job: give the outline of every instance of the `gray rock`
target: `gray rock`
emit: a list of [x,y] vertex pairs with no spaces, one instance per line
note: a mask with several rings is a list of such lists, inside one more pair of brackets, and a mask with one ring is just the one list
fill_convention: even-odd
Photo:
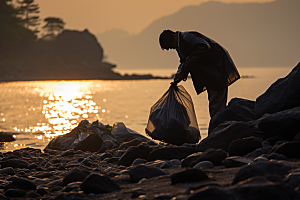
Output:
[[247,165],[253,162],[253,160],[247,158],[236,156],[232,156],[234,157],[229,157],[224,160],[224,163],[225,167],[240,167],[246,165]]
[[135,167],[131,169],[130,168],[129,174],[130,176],[130,180],[133,182],[139,182],[141,179],[146,178],[150,178],[166,174],[165,172],[157,168],[150,166],[143,165],[139,165]]
[[294,141],[292,142],[288,142],[281,144],[277,146],[272,149],[272,152],[284,155],[285,156],[288,158],[300,158],[300,141]]
[[103,193],[107,193],[117,191],[121,189],[116,183],[109,178],[109,177],[93,173],[91,174],[85,178],[80,187],[86,193],[92,193],[96,194]]
[[155,195],[154,198],[155,199],[172,199],[173,197],[173,195],[167,194],[157,194],[159,195]]
[[61,157],[74,155],[75,153],[74,149],[71,149],[67,150],[63,152],[59,155]]
[[252,129],[252,128],[248,123],[244,122],[235,122],[230,125],[222,129],[217,131],[213,131],[209,136],[204,139],[198,144],[197,149],[199,151],[204,151],[210,148],[218,149],[222,149],[227,152],[232,141],[239,139],[253,136]]
[[121,158],[120,157],[127,151],[125,150],[117,150],[117,151],[114,156],[115,157]]
[[223,159],[224,160],[227,156],[227,152],[221,149],[208,149],[202,153],[199,153],[193,154],[182,160],[182,167],[192,167],[196,164],[202,161],[209,161],[213,163],[215,165],[220,165]]
[[5,190],[12,189],[30,190],[36,190],[36,185],[31,181],[27,179],[23,178],[22,178],[17,177],[13,179],[11,183],[10,183],[5,186]]
[[262,148],[262,143],[261,138],[255,137],[251,136],[253,137],[249,137],[235,140],[230,144],[228,152],[229,154],[229,156],[243,156],[259,148]]
[[62,185],[65,186],[69,184],[70,183],[74,182],[83,181],[90,173],[89,171],[81,170],[77,168],[75,168],[65,174],[64,178],[62,180]]
[[167,168],[172,168],[170,167],[181,165],[181,161],[177,159],[174,159],[172,160],[162,164],[161,167],[162,169]]
[[195,193],[191,195],[188,199],[189,200],[198,200],[202,199],[209,200],[217,200],[215,199],[222,200],[234,200],[236,199],[234,195],[227,192],[227,191],[217,187],[208,187],[208,188]]
[[214,166],[212,162],[208,161],[203,161],[201,162],[200,162],[193,167],[193,168],[202,169],[213,169]]
[[101,147],[97,152],[97,153],[101,153],[106,152],[106,151],[111,149],[119,147],[118,146],[118,145],[112,141],[108,140],[104,141],[103,141],[101,145]]
[[8,167],[0,170],[0,174],[6,174],[11,175],[15,175],[15,172],[13,168],[12,167]]
[[246,122],[251,121],[256,119],[256,117],[254,111],[255,106],[255,102],[250,100],[238,98],[234,98],[232,99],[231,99],[227,106],[224,107],[210,120],[208,133],[209,132],[210,133],[220,124],[226,121],[242,121]]
[[128,142],[125,142],[120,145],[119,149],[127,149],[132,146],[138,146],[141,142],[142,144],[142,141],[137,139],[134,139]]
[[272,160],[270,159],[281,160],[286,160],[287,159],[284,155],[276,153],[272,153],[270,154],[265,156],[267,159]]
[[194,148],[186,147],[163,147],[165,148],[156,149],[151,152],[149,157],[151,161],[159,159],[167,160],[178,159],[180,160],[183,159],[189,155],[197,152],[198,151]]
[[264,149],[261,148],[257,149],[252,152],[251,152],[244,156],[246,157],[250,157],[255,158],[260,156],[264,154],[266,154],[270,151],[268,149]]
[[119,160],[118,165],[130,166],[133,162],[135,159],[139,158],[147,160],[149,160],[149,155],[152,150],[149,146],[141,144],[137,147],[131,147],[123,154]]
[[146,163],[149,162],[147,160],[138,158],[137,160],[136,158],[132,164],[133,166]]
[[171,180],[172,184],[184,183],[195,182],[196,182],[208,179],[208,176],[200,169],[193,168],[191,169],[187,169],[183,171],[175,173],[171,175]]
[[8,142],[15,141],[15,139],[12,134],[4,132],[0,132],[0,142]]
[[254,162],[266,162],[267,161],[268,163],[269,159],[265,157],[260,156],[262,157],[258,157],[254,159]]
[[272,114],[265,117],[258,123],[258,127],[261,129],[266,137],[269,137],[277,135],[282,137],[287,140],[292,140],[295,136],[300,130],[299,122],[300,120],[300,106],[290,109],[286,110]]
[[260,117],[266,113],[271,113],[269,114],[275,113],[296,107],[300,106],[300,101],[299,103],[300,95],[300,63],[298,63],[296,67],[285,77],[279,79],[268,88],[267,91],[260,96],[256,100],[255,109],[256,117]]
[[18,159],[11,159],[9,160],[8,160],[0,162],[0,164],[2,169],[5,168],[9,167],[16,168],[27,168],[28,164],[28,162],[24,160]]
[[10,189],[6,191],[5,191],[4,195],[7,197],[16,198],[21,198],[26,196],[26,192],[24,190],[18,189]]
[[233,185],[239,182],[255,176],[263,176],[269,174],[274,174],[284,177],[292,167],[288,165],[282,164],[284,163],[279,163],[275,161],[271,161],[269,162],[255,162],[243,167],[236,173],[234,178],[232,184]]

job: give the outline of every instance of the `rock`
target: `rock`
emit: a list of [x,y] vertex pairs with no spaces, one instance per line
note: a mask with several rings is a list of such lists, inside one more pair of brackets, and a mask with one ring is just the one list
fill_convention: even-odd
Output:
[[198,151],[194,148],[186,147],[163,147],[165,148],[161,148],[153,150],[150,154],[150,159],[151,161],[159,159],[167,160],[178,159],[180,160],[183,159],[189,155],[197,152]]
[[4,132],[0,132],[0,142],[8,142],[15,141],[15,139],[12,134]]
[[71,170],[72,171],[67,172],[62,181],[62,185],[65,186],[69,184],[70,183],[79,181],[83,181],[90,173],[90,172],[83,170],[77,169],[79,168],[75,168]]
[[36,188],[35,184],[31,181],[27,179],[17,177],[13,179],[11,183],[10,183],[5,186],[5,190],[12,189],[30,190],[36,190]]
[[155,199],[172,199],[173,197],[173,195],[167,194],[157,194],[159,195],[155,195],[154,198]]
[[117,151],[114,156],[115,157],[119,158],[127,151],[125,150],[117,150]]
[[198,144],[197,149],[199,151],[204,151],[210,148],[218,149],[222,149],[227,152],[232,141],[239,139],[253,136],[252,132],[252,128],[248,123],[244,122],[234,122],[234,123],[220,130],[212,132],[209,136],[204,139]]
[[120,145],[119,149],[127,149],[132,146],[138,146],[141,142],[142,144],[142,141],[137,139],[134,139],[128,142],[125,142]]
[[287,140],[292,140],[300,130],[299,122],[300,120],[300,106],[294,108],[275,113],[267,116],[262,119],[258,124],[258,126],[263,132],[266,137],[276,136],[277,135],[282,137]]
[[177,159],[173,159],[173,160],[167,162],[161,165],[161,167],[162,169],[167,168],[172,168],[170,167],[181,165],[181,161]]
[[213,169],[214,166],[212,162],[208,161],[203,161],[201,162],[200,162],[193,167],[193,168],[202,169]]
[[75,153],[74,149],[71,149],[67,150],[63,152],[59,155],[61,157],[74,155]]
[[47,189],[49,188],[45,189],[47,188],[39,188],[35,191],[42,196],[48,194]]
[[103,193],[107,193],[117,191],[121,189],[116,183],[109,178],[109,177],[93,173],[89,175],[89,176],[85,178],[80,187],[86,193],[92,193],[96,194]]
[[105,140],[107,141],[103,141],[101,147],[97,152],[98,153],[102,153],[108,150],[115,148],[117,148],[117,145],[113,142],[109,140]]
[[284,140],[284,138],[280,136],[276,135],[271,137],[270,137],[265,140],[265,141],[269,142],[270,145],[274,146],[276,142]]
[[172,184],[183,183],[196,182],[208,179],[208,177],[201,169],[197,169],[193,168],[194,169],[187,169],[183,171],[176,173],[172,174],[171,176],[171,180]]
[[102,146],[103,140],[96,134],[89,134],[88,137],[87,137],[74,148],[76,150],[80,150],[86,152],[84,151],[97,152],[100,148],[101,150]]
[[300,101],[299,103],[300,95],[300,63],[298,63],[296,67],[285,77],[279,79],[268,88],[267,91],[260,96],[256,99],[255,110],[256,115],[258,118],[262,116],[266,113],[272,114],[289,109],[300,106]]
[[26,198],[37,198],[41,197],[41,195],[35,192],[32,191],[30,192],[26,195]]
[[220,149],[214,149],[210,148],[212,149],[208,149],[202,153],[199,153],[193,154],[182,160],[182,167],[192,167],[196,164],[202,161],[209,161],[213,163],[213,165],[220,165],[222,161],[223,160],[227,157],[227,153],[224,150]]
[[278,175],[282,177],[284,177],[292,167],[288,165],[282,164],[284,163],[279,163],[275,161],[272,161],[268,162],[258,162],[252,163],[242,168],[236,173],[234,178],[232,184],[233,185],[239,182],[255,176],[263,176],[269,174],[273,174]]
[[119,160],[118,165],[130,166],[133,162],[135,159],[139,158],[147,160],[149,160],[149,155],[152,150],[149,146],[142,144],[137,147],[131,147],[123,154]]
[[143,165],[139,165],[135,167],[131,169],[130,169],[129,173],[130,177],[130,180],[133,182],[139,182],[141,179],[146,178],[150,178],[162,175],[163,175],[167,174],[163,171],[154,167]]
[[147,160],[138,158],[137,160],[136,158],[132,164],[133,166],[141,164],[147,163]]
[[246,122],[251,121],[256,119],[255,113],[254,110],[255,106],[255,102],[250,100],[238,98],[234,98],[232,99],[231,99],[227,106],[224,107],[210,120],[208,133],[209,132],[210,133],[220,124],[226,121],[241,121]]
[[246,165],[247,165],[253,162],[253,160],[247,158],[236,156],[232,156],[234,157],[229,157],[224,160],[224,163],[225,167],[229,168],[230,167],[240,167]]
[[235,140],[230,144],[228,152],[229,154],[229,156],[243,156],[259,148],[262,148],[262,143],[260,138],[255,137],[251,136],[253,137],[249,137]]
[[288,178],[283,182],[287,184],[292,188],[295,189],[296,187],[300,185],[300,179],[297,177],[290,177]]
[[293,141],[300,141],[300,130],[295,136],[293,139]]
[[85,194],[84,194],[80,192],[73,192],[69,193],[61,193],[57,195],[54,199],[55,200],[85,200],[87,199]]
[[0,174],[6,174],[11,175],[15,175],[15,172],[13,168],[12,167],[8,167],[0,170]]
[[246,155],[244,156],[246,157],[250,157],[255,158],[264,154],[266,154],[270,151],[268,149],[264,149],[260,148],[255,150],[254,151],[249,153]]
[[281,154],[287,157],[288,158],[300,158],[300,141],[295,141],[293,142],[287,142],[277,146],[271,151],[278,154]]
[[209,200],[217,200],[215,199],[222,200],[231,200],[235,199],[234,195],[231,194],[225,190],[222,189],[217,187],[209,187],[205,189],[191,195],[188,199],[189,200],[198,200],[202,199]]
[[27,168],[28,164],[28,162],[24,160],[18,159],[10,159],[12,160],[1,161],[0,164],[2,169],[5,168],[9,167],[16,168]]
[[26,196],[26,192],[24,190],[18,189],[11,189],[7,190],[4,194],[6,197],[17,198],[21,198]]
[[254,162],[262,162],[269,161],[269,159],[264,157],[258,157],[254,159]]
[[272,153],[270,154],[265,156],[267,159],[272,160],[270,159],[281,160],[286,160],[286,157],[284,155],[276,153]]

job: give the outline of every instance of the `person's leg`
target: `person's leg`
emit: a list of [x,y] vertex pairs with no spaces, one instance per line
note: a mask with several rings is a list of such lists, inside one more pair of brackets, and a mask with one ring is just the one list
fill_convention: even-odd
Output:
[[209,109],[210,117],[212,118],[222,107],[226,106],[227,103],[228,87],[227,87],[222,90],[218,91],[209,90],[209,89],[207,90],[209,103]]

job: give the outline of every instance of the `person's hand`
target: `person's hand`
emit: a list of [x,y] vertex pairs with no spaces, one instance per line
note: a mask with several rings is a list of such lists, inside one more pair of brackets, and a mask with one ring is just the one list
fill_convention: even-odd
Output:
[[186,79],[188,75],[188,72],[186,72],[180,71],[180,72],[175,74],[174,83],[178,83],[182,80]]

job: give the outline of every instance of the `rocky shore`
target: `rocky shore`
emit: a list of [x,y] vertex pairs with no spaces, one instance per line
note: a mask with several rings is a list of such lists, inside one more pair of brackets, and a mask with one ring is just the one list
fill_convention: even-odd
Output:
[[83,142],[77,142],[72,136],[81,132],[80,128],[87,130],[83,124],[69,134],[52,140],[44,150],[26,148],[1,154],[1,181],[0,186],[1,190],[0,199],[18,198],[23,199],[53,199],[57,200],[82,199],[204,199],[232,200],[300,199],[300,66],[300,62],[290,74],[272,84],[268,90],[254,101],[237,98],[232,99],[227,106],[211,119],[209,130],[209,136],[197,144],[185,144],[178,146],[155,141],[127,130],[127,134],[113,134],[120,133],[120,124],[113,127],[111,133],[115,140],[103,140],[95,134],[89,134]]

